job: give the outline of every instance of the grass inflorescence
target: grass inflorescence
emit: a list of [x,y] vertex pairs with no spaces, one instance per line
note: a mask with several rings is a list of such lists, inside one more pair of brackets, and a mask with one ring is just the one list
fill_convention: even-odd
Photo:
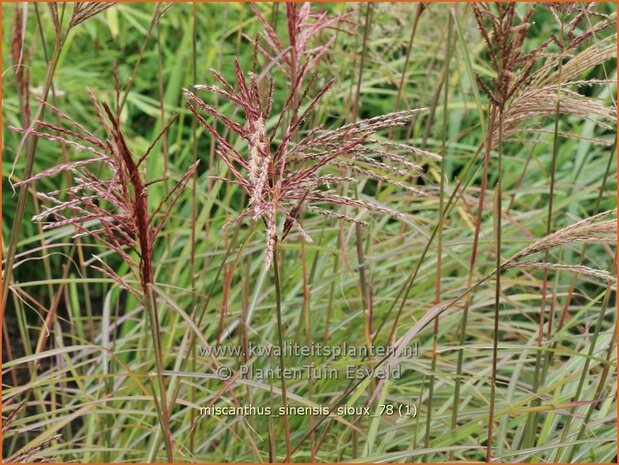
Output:
[[[614,4],[426,4],[99,4],[87,3],[3,4],[3,103],[4,133],[3,268],[3,460],[10,462],[355,462],[610,462],[616,458],[616,388],[616,8]],[[363,353],[287,353],[288,348],[317,348],[351,347]]]

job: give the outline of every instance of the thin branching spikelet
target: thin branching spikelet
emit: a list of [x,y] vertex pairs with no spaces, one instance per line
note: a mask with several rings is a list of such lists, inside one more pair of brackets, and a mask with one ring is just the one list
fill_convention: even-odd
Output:
[[615,210],[611,210],[593,216],[577,222],[539,239],[510,258],[502,267],[509,267],[515,262],[527,256],[559,246],[576,242],[593,242],[616,241],[617,233],[617,220],[596,221],[602,218],[617,212]]
[[286,3],[286,8],[289,46],[285,46],[283,42],[270,24],[261,13],[257,6],[251,3],[251,7],[264,29],[264,33],[254,40],[248,39],[253,43],[256,50],[262,54],[275,66],[282,70],[290,81],[298,80],[300,89],[306,74],[313,69],[335,41],[335,35],[331,35],[322,43],[317,42],[317,38],[326,30],[348,32],[348,28],[354,24],[348,18],[348,14],[328,16],[326,11],[315,13],[312,9],[310,3],[291,3]]
[[[114,6],[117,2],[75,2],[73,5],[73,10],[68,25],[67,31],[104,11],[109,8]],[[62,14],[59,14],[58,7],[58,2],[49,2],[48,6],[54,27],[57,36],[60,36],[62,29]]]
[[70,23],[70,27],[74,27],[90,18],[115,5],[115,2],[108,2],[104,3],[100,2],[76,2],[73,11]]
[[43,448],[53,442],[61,440],[62,436],[59,434],[51,436],[43,442],[22,451],[6,459],[2,459],[2,463],[53,463],[57,460],[53,457],[46,457],[44,458],[37,455],[43,450]]
[[616,277],[607,271],[593,268],[582,265],[577,265],[550,263],[537,262],[522,262],[518,263],[512,263],[508,266],[511,268],[538,269],[542,269],[575,272],[585,276],[587,276],[598,279],[616,286]]

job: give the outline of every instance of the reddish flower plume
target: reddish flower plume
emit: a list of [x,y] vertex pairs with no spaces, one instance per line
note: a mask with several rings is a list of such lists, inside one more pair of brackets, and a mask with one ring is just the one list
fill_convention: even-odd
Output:
[[[285,47],[266,20],[258,13],[259,18],[265,29],[265,48],[255,41],[255,52],[262,51],[271,61],[259,75],[255,58],[252,72],[245,74],[238,60],[234,60],[235,82],[231,83],[216,71],[212,70],[213,78],[220,85],[194,85],[195,89],[223,97],[241,111],[244,122],[239,123],[208,104],[192,91],[184,89],[187,105],[198,121],[217,142],[216,152],[229,169],[233,178],[223,180],[240,186],[249,198],[248,209],[226,223],[224,227],[249,217],[264,220],[267,228],[266,268],[270,266],[270,257],[277,240],[283,240],[294,226],[306,240],[311,240],[297,220],[303,207],[321,214],[355,222],[360,220],[324,207],[341,205],[366,209],[395,216],[400,214],[385,206],[341,196],[331,187],[356,181],[354,177],[340,175],[341,170],[387,182],[423,195],[419,190],[407,184],[407,180],[422,173],[421,168],[406,157],[410,153],[438,159],[437,155],[403,144],[381,141],[373,136],[382,130],[408,124],[412,118],[423,110],[415,109],[389,114],[347,125],[335,130],[326,130],[320,127],[305,129],[303,124],[321,99],[333,85],[333,81],[326,82],[310,99],[309,95],[317,80],[317,74],[309,75],[318,58],[326,52],[331,39],[325,45],[310,48],[310,40],[318,31],[334,26],[344,18],[328,19],[325,14],[312,14],[308,4],[301,6],[288,4],[289,47]],[[273,113],[274,81],[268,74],[274,64],[286,71],[288,92],[283,105],[277,113]],[[240,151],[219,132],[215,122],[209,122],[209,117],[220,122],[225,128],[244,141],[246,148]],[[268,120],[276,122],[267,127]]]
[[[48,102],[40,101],[67,125],[61,127],[44,121],[35,121],[29,129],[10,127],[14,131],[65,144],[74,150],[87,153],[86,158],[53,167],[16,184],[16,186],[65,172],[72,173],[73,185],[66,189],[37,195],[50,204],[32,221],[45,221],[44,230],[69,225],[77,229],[74,237],[83,236],[96,237],[100,242],[123,257],[145,289],[152,283],[152,252],[153,244],[187,183],[197,168],[197,164],[192,166],[182,177],[154,212],[149,213],[147,206],[148,187],[153,184],[146,181],[140,168],[151,152],[154,145],[176,119],[171,121],[144,154],[137,160],[127,146],[118,118],[105,103],[99,104],[89,89],[90,98],[108,138],[103,140]],[[108,265],[100,261],[102,268],[96,268],[120,283],[126,284]],[[136,263],[129,253],[134,249],[140,254],[140,263]]]

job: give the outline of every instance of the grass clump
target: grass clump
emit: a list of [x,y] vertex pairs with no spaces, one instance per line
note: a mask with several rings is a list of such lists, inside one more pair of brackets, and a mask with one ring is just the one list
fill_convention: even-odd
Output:
[[[250,4],[80,4],[4,5],[3,108],[5,126],[3,158],[3,448],[5,461],[166,462],[306,462],[511,461],[608,462],[616,458],[616,157],[616,7],[612,4]],[[285,348],[365,348],[367,353],[294,354]],[[212,413],[252,406],[260,409],[246,416]],[[381,371],[399,370],[400,377],[385,379]]]

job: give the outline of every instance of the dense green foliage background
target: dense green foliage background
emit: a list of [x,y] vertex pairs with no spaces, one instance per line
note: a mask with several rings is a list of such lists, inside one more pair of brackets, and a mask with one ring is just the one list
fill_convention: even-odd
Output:
[[[488,422],[493,332],[494,278],[474,289],[463,348],[458,341],[481,183],[488,102],[474,76],[490,81],[494,74],[469,5],[432,4],[422,13],[411,49],[409,42],[417,4],[375,4],[316,4],[334,13],[350,12],[351,35],[340,33],[319,67],[317,86],[333,77],[336,83],[303,127],[338,127],[351,121],[358,89],[360,119],[408,108],[429,108],[409,126],[395,131],[392,138],[444,156],[445,202],[460,184],[465,188],[445,217],[442,236],[442,271],[439,300],[435,295],[438,248],[433,232],[439,219],[441,162],[411,155],[425,173],[413,182],[428,195],[418,196],[388,183],[362,180],[355,194],[403,212],[403,220],[364,214],[370,225],[359,232],[371,296],[377,345],[386,343],[409,278],[418,269],[394,333],[400,338],[439,302],[461,299],[440,317],[434,360],[432,323],[414,337],[420,355],[402,363],[404,375],[374,391],[375,383],[362,383],[345,402],[369,407],[374,413],[379,403],[416,406],[418,416],[350,416],[322,422],[312,436],[304,436],[320,417],[290,416],[294,461],[484,461]],[[232,80],[234,57],[248,70],[254,53],[249,41],[262,27],[247,4],[164,4],[160,18],[151,25],[155,4],[120,3],[73,29],[59,56],[49,100],[86,127],[104,136],[85,89],[107,102],[114,102],[114,66],[127,101],[120,118],[133,153],[142,154],[172,116],[181,115],[144,168],[149,179],[168,178],[150,188],[149,204],[156,206],[197,157],[201,162],[195,186],[190,183],[155,247],[156,281],[161,293],[161,324],[170,395],[178,389],[171,420],[176,461],[282,461],[285,455],[282,418],[199,415],[199,406],[233,404],[280,405],[279,382],[234,383],[228,392],[214,376],[216,361],[187,351],[186,336],[195,331],[198,345],[240,344],[239,320],[247,319],[247,338],[255,344],[276,344],[273,276],[264,270],[264,230],[249,221],[225,231],[220,227],[248,202],[239,188],[208,177],[227,173],[211,139],[186,110],[181,90],[196,83],[213,84],[210,67]],[[19,238],[11,291],[3,322],[3,377],[4,457],[82,462],[165,460],[148,377],[155,369],[146,318],[131,296],[90,268],[95,253],[122,276],[129,272],[123,260],[87,237],[76,241],[69,227],[45,231],[30,219],[42,206],[29,194]],[[537,394],[532,387],[544,270],[524,267],[503,271],[493,458],[502,462],[553,461],[608,462],[616,460],[616,333],[615,282],[569,270],[549,270],[547,311],[554,312],[554,331],[540,353],[547,362]],[[545,235],[553,145],[557,137],[553,231],[616,206],[615,122],[562,114],[556,135],[554,115],[534,116],[535,131],[522,130],[503,142],[503,212],[501,253],[506,259]],[[304,242],[296,232],[281,246],[283,321],[287,342],[363,345],[367,342],[355,227],[309,213],[303,222],[314,243]],[[25,156],[15,159],[22,136],[7,129],[9,125],[23,128],[25,114],[17,91],[15,63],[10,52],[23,23],[23,66],[29,76],[31,115],[35,114],[54,44],[54,32],[46,4],[2,4],[3,77],[2,239],[5,258],[18,197],[10,184],[23,179]],[[549,263],[587,266],[615,275],[615,248],[612,242],[573,242],[551,249]],[[474,283],[495,270],[495,195],[497,152],[492,152]],[[578,77],[591,83],[569,88],[611,109],[616,103],[616,62],[612,59],[583,71]],[[290,405],[331,405],[348,387],[346,380],[303,381],[289,382]],[[85,155],[56,143],[39,140],[33,173]],[[561,30],[547,6],[539,5],[525,43],[530,50]],[[259,8],[285,39],[285,4],[259,4]],[[71,177],[62,174],[31,184],[31,194],[65,188]],[[58,312],[44,350],[36,351],[44,320],[58,295]],[[614,25],[579,45],[578,52],[614,37]],[[450,10],[455,18],[449,74],[444,73]],[[461,393],[454,398],[457,357],[464,350]],[[287,96],[284,82],[278,80],[273,105],[280,108]],[[317,366],[342,368],[354,361],[317,359]],[[237,357],[222,357],[218,361],[236,370],[244,361]],[[596,4],[592,11],[615,15],[616,4]],[[205,95],[222,113],[231,114],[231,105]],[[199,326],[187,321],[193,311],[206,312]],[[532,411],[538,411],[532,443],[528,440]],[[285,363],[297,367],[309,361],[291,357]],[[256,367],[269,367],[275,360],[257,359]],[[455,403],[460,407],[457,425],[451,423]],[[364,43],[367,8],[371,8],[367,39]],[[560,331],[557,325],[567,304],[566,320]],[[590,14],[582,28],[601,19]],[[527,259],[541,263],[542,253]]]

